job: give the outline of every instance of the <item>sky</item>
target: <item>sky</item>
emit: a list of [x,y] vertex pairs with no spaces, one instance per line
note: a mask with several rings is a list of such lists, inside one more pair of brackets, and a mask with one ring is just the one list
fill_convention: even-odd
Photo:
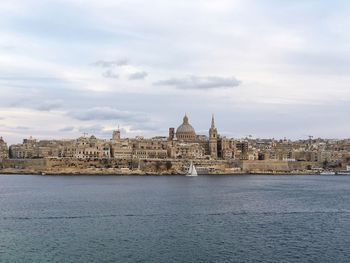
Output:
[[198,134],[207,134],[214,113],[219,134],[229,137],[240,138],[250,135],[256,138],[277,138],[306,139],[309,135],[326,138],[350,138],[350,19],[350,2],[346,0],[217,0],[74,0],[1,0],[0,5],[0,134],[9,144],[18,143],[30,136],[40,139],[53,139],[76,138],[85,133],[108,139],[119,124],[123,137],[167,135],[169,127],[179,126],[185,113]]

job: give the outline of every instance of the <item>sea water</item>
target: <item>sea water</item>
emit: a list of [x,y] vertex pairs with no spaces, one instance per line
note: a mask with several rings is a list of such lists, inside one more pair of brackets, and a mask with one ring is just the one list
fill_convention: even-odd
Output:
[[179,176],[65,176],[0,175],[0,262],[156,262],[350,262],[350,177],[342,176],[202,176],[194,178]]

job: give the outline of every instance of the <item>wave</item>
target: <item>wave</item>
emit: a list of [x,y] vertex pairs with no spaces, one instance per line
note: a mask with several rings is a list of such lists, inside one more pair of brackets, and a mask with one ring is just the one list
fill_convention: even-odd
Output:
[[4,217],[0,218],[2,220],[51,220],[74,219],[88,219],[103,218],[126,217],[154,217],[183,216],[218,216],[231,215],[235,216],[246,215],[264,215],[268,216],[273,215],[282,215],[305,214],[350,214],[350,211],[290,211],[280,212],[276,211],[266,212],[261,212],[247,211],[237,212],[227,211],[229,212],[205,213],[192,213],[188,214],[184,213],[168,214],[116,214],[94,215],[87,215],[65,216],[52,216],[34,217],[30,217],[12,216]]

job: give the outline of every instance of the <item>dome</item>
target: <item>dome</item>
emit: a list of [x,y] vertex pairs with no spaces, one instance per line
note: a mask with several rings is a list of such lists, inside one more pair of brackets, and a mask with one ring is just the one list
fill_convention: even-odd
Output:
[[195,133],[195,131],[193,127],[189,124],[181,124],[177,129],[176,133]]
[[177,128],[176,133],[195,133],[195,132],[194,128],[190,125],[188,121],[188,118],[185,114],[185,117],[183,119],[183,123]]
[[185,115],[183,119],[183,123],[178,127],[176,131],[176,135],[177,139],[184,140],[194,140],[196,136],[196,134],[194,128],[189,124],[188,117]]

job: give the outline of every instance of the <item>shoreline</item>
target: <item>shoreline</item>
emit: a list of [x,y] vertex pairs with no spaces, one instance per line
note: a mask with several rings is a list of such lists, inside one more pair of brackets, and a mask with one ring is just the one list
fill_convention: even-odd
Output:
[[[58,172],[46,171],[4,171],[0,170],[0,174],[7,175],[28,175],[51,176],[185,176],[185,173],[152,173],[148,172],[144,173],[136,172],[121,173],[91,172],[82,171],[80,172],[66,172],[62,171],[62,172],[56,171]],[[228,173],[221,173],[213,173],[199,174],[198,176],[204,175],[207,176],[248,176],[252,175],[267,176],[274,176],[278,175],[283,176],[283,175],[287,176],[291,176],[295,175],[296,176],[300,175],[311,176],[326,176],[317,173],[311,172],[250,172]],[[332,176],[343,176],[341,175],[329,175]]]
[[[133,163],[119,160],[90,160],[68,159],[8,159],[0,161],[0,173],[5,174],[24,174],[47,175],[64,175],[69,176],[80,175],[99,176],[103,175],[124,176],[177,176],[186,175],[189,165],[189,160],[147,160],[137,166]],[[194,160],[199,175],[203,174],[208,175],[319,175],[323,170],[320,163],[301,162],[263,161],[254,161],[244,160],[238,161],[216,160]]]

